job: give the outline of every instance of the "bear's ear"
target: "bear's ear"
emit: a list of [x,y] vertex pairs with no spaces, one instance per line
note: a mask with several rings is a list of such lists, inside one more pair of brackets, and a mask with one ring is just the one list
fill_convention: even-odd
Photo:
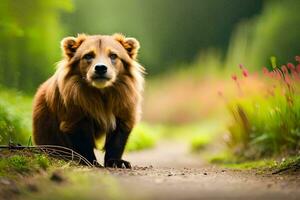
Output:
[[63,53],[63,54],[67,59],[71,59],[75,54],[75,53],[78,48],[86,38],[86,35],[84,34],[79,34],[77,38],[73,37],[68,37],[64,38],[61,42],[61,46]]
[[132,59],[136,59],[138,54],[138,51],[140,47],[139,41],[134,38],[128,37],[127,39],[124,35],[118,33],[113,35],[113,37],[119,42],[120,42],[123,47],[124,47],[128,54]]

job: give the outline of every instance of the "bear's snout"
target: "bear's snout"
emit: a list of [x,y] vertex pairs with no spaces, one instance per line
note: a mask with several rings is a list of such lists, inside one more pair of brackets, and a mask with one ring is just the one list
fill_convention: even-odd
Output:
[[89,82],[95,87],[99,88],[99,89],[112,85],[115,79],[114,71],[105,64],[103,63],[97,63],[89,70],[88,77]]
[[97,75],[102,76],[106,74],[107,72],[107,66],[103,64],[96,64],[94,68],[96,76]]

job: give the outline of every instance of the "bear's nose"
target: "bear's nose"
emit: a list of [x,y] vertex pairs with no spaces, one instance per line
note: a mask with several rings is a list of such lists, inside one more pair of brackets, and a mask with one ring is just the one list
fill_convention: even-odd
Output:
[[107,71],[107,67],[104,65],[95,65],[95,73],[98,75],[104,75]]

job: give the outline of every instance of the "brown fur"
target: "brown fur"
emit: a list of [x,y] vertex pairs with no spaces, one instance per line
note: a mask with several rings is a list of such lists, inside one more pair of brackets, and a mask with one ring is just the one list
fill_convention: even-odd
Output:
[[[65,146],[82,152],[78,152],[85,155],[84,148],[80,147],[81,144],[75,144],[71,134],[77,135],[76,131],[81,130],[79,138],[84,137],[83,134],[87,134],[93,148],[95,147],[95,140],[104,134],[114,134],[114,130],[121,126],[121,130],[129,134],[131,130],[139,119],[140,113],[141,95],[143,87],[143,67],[137,63],[136,58],[139,47],[138,41],[133,38],[127,38],[120,34],[116,34],[112,36],[104,36],[100,35],[92,36],[81,34],[77,38],[69,37],[63,39],[61,44],[64,58],[59,63],[55,74],[40,86],[35,96],[33,110],[33,134],[34,142],[39,145],[46,144],[52,144]],[[90,50],[95,56],[94,60],[107,63],[108,68],[115,76],[102,88],[94,87],[91,77],[92,69],[94,63],[90,64],[81,57]],[[115,66],[110,62],[107,52],[113,50],[118,56]]]

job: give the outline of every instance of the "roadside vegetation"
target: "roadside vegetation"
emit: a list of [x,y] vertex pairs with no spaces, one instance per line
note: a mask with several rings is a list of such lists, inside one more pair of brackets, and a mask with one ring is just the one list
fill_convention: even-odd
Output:
[[31,131],[31,108],[32,98],[19,92],[12,89],[5,89],[4,87],[0,87],[0,130],[1,134],[0,135],[0,144],[7,145],[10,141],[21,144],[27,144],[30,139]]
[[[247,69],[241,65],[242,76],[233,75],[232,78],[236,86],[237,92],[237,96],[228,100],[227,104],[233,120],[229,128],[229,134],[226,143],[234,153],[239,156],[250,159],[254,159],[271,156],[282,155],[291,155],[298,154],[300,146],[299,142],[300,138],[300,93],[299,89],[300,77],[300,59],[297,55],[296,60],[297,64],[289,63],[286,65],[278,66],[273,57],[272,60],[272,66],[270,70],[264,67],[262,75],[256,75],[249,73]],[[253,80],[258,79],[260,83],[253,87]],[[247,86],[252,82],[251,89]],[[250,82],[246,79],[252,79]]]
[[27,176],[35,174],[40,172],[45,171],[51,168],[60,167],[67,165],[67,161],[60,160],[50,157],[46,154],[33,152],[33,151],[29,149],[21,150],[15,150],[1,149],[0,170],[0,177],[4,177],[13,179],[17,179],[23,176]]

